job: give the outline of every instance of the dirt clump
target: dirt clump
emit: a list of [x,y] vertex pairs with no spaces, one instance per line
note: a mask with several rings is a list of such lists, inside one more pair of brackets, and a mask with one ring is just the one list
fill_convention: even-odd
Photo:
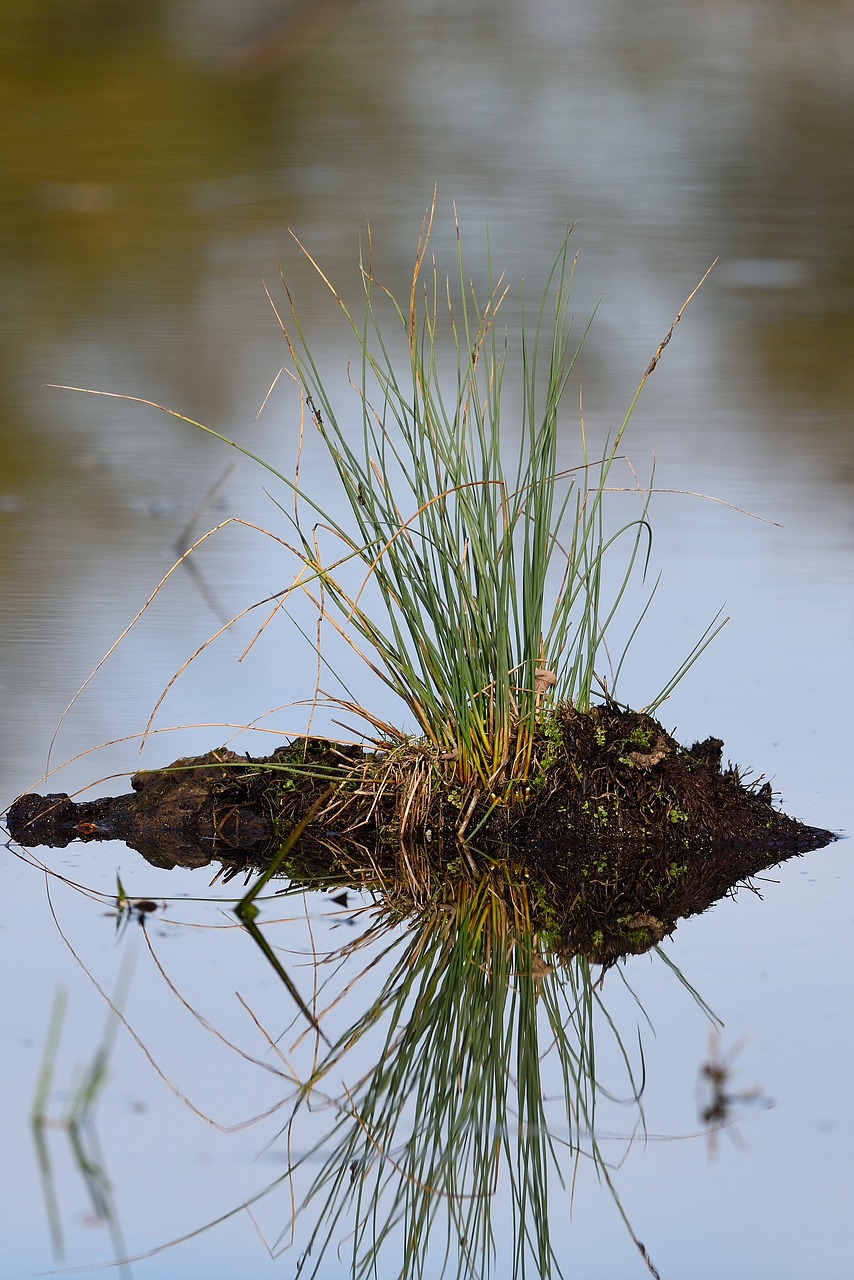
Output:
[[[131,777],[132,794],[76,803],[64,794],[22,796],[11,806],[6,822],[19,844],[64,846],[72,840],[123,839],[156,866],[198,866],[217,859],[229,875],[264,868],[321,798],[324,804],[281,867],[293,881],[318,889],[340,884],[373,889],[401,914],[450,909],[460,879],[490,878],[514,919],[538,934],[545,948],[558,955],[581,953],[603,963],[656,944],[685,916],[697,913],[764,868],[834,840],[832,832],[803,825],[774,808],[769,783],[747,781],[735,766],[723,767],[723,742],[713,737],[684,748],[651,716],[604,704],[583,713],[566,704],[540,722],[526,779],[500,797],[457,784],[453,762],[436,756],[423,742],[396,743],[370,750],[314,739],[298,739],[259,759],[222,748]],[[469,839],[458,838],[463,810]]]

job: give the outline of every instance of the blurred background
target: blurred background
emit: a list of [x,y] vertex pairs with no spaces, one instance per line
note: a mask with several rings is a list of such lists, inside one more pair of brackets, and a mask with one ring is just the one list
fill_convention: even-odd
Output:
[[[223,445],[151,408],[52,389],[49,383],[112,390],[170,406],[255,450],[290,475],[296,456],[299,402],[284,378],[255,420],[287,353],[263,286],[284,306],[280,262],[323,365],[347,402],[346,365],[354,345],[289,228],[349,298],[359,299],[358,255],[369,223],[380,277],[405,292],[423,215],[438,185],[437,261],[454,271],[456,205],[471,274],[486,270],[486,244],[513,288],[507,317],[518,316],[520,279],[535,298],[569,223],[579,256],[573,308],[582,327],[599,306],[580,368],[587,428],[602,435],[621,422],[636,385],[681,305],[712,261],[718,261],[647,386],[625,446],[639,475],[663,488],[709,494],[762,517],[763,524],[716,503],[664,493],[653,502],[656,566],[664,575],[652,622],[637,644],[622,696],[638,704],[654,694],[721,605],[733,620],[663,710],[662,721],[686,742],[716,733],[731,758],[768,774],[790,813],[840,832],[850,828],[854,529],[854,8],[847,0],[489,0],[147,0],[5,0],[0,17],[0,628],[0,808],[40,778],[61,712],[187,544],[232,514],[282,531],[258,471]],[[755,1068],[779,1103],[754,1151],[725,1176],[699,1160],[687,1179],[671,1147],[638,1177],[639,1233],[676,1276],[845,1276],[854,1242],[844,1189],[851,1177],[850,1028],[838,1015],[850,1005],[851,874],[843,844],[784,867],[764,901],[682,927],[676,957],[734,1032],[752,1031]],[[196,578],[180,573],[72,709],[50,764],[142,728],[162,688],[222,619],[285,584],[292,570],[268,540],[234,524],[204,548]],[[2,967],[9,999],[4,1037],[12,1046],[10,1206],[33,1206],[4,1237],[13,1276],[50,1265],[21,1121],[56,982],[77,982],[84,1041],[88,984],[70,977],[33,869],[6,858]],[[253,628],[225,638],[170,691],[156,724],[244,723],[311,694],[316,657],[281,624],[238,663]],[[140,766],[135,742],[83,759],[42,789],[68,790]],[[107,886],[128,852],[83,848],[47,858],[71,877]],[[201,727],[150,744],[144,764],[219,744],[226,731]],[[687,1061],[662,1051],[661,1094],[667,1098],[702,1057],[706,1030],[696,1024]],[[627,1271],[595,1232],[584,1256],[603,1278]],[[303,474],[323,492],[329,475],[315,441],[307,440]],[[566,404],[567,459],[576,447],[577,385]],[[293,709],[263,721],[283,735],[303,727]],[[174,893],[140,869],[138,893]],[[665,1186],[677,1209],[678,1231],[657,1206]],[[108,927],[100,961],[108,972],[117,964]],[[395,713],[367,684],[378,715]],[[740,1216],[762,1186],[755,1219]],[[78,1264],[98,1252],[82,1237]]]

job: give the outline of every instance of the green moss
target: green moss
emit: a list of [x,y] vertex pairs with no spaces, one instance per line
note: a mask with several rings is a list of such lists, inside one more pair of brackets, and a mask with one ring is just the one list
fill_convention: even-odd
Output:
[[541,734],[546,740],[546,745],[541,756],[537,758],[536,771],[532,776],[529,784],[533,790],[540,790],[544,785],[549,772],[564,752],[564,734],[562,726],[554,715],[549,715],[542,720],[539,726]]
[[628,737],[627,742],[637,746],[648,748],[652,747],[653,737],[650,728],[638,725]]
[[545,885],[539,881],[530,880],[528,884],[528,891],[532,898],[532,914],[536,920],[536,926],[540,944],[544,947],[554,950],[559,948],[562,936],[561,919]]
[[593,875],[600,877],[607,875],[609,871],[609,864],[607,855],[601,851],[596,858],[581,868],[581,874],[586,877]]

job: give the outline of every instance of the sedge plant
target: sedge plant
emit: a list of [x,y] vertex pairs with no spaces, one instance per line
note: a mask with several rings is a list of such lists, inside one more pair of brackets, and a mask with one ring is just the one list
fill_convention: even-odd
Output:
[[[435,199],[422,224],[408,296],[402,302],[376,277],[370,233],[359,263],[364,307],[354,311],[307,250],[299,246],[334,299],[355,341],[357,355],[350,367],[359,415],[339,405],[320,368],[284,274],[287,312],[270,299],[288,346],[303,409],[298,460],[292,478],[229,438],[170,409],[163,410],[238,449],[292,491],[293,509],[274,498],[295,533],[294,542],[269,534],[296,555],[299,567],[291,586],[276,594],[274,613],[285,608],[292,593],[306,593],[324,623],[336,629],[405,705],[418,728],[418,758],[429,757],[424,785],[454,792],[461,836],[479,809],[479,826],[497,805],[523,803],[530,793],[538,733],[554,704],[566,701],[586,712],[599,685],[611,699],[627,651],[647,610],[645,606],[621,651],[612,656],[606,638],[636,571],[646,573],[651,537],[648,510],[651,489],[637,489],[641,502],[638,515],[614,528],[606,502],[623,438],[643,388],[698,286],[684,304],[640,381],[623,421],[601,450],[590,452],[581,416],[577,464],[562,468],[563,398],[590,325],[576,338],[569,309],[575,265],[567,231],[536,309],[529,310],[523,291],[518,334],[503,325],[502,311],[510,288],[488,259],[487,286],[482,296],[467,275],[458,223],[454,279],[444,277],[428,254],[436,208]],[[306,410],[334,463],[341,490],[328,504],[302,488],[300,463]],[[380,731],[384,748],[406,748],[411,740],[363,708],[338,701]],[[648,709],[654,711],[719,629],[715,619]],[[615,573],[609,563],[618,548],[623,554]],[[519,385],[505,394],[507,371]],[[408,779],[405,750],[398,780]],[[612,682],[599,677],[604,657]]]
[[[582,711],[590,707],[606,635],[637,566],[646,564],[650,540],[647,491],[639,516],[609,532],[605,510],[610,474],[641,390],[671,334],[658,349],[619,428],[597,458],[590,457],[582,419],[578,466],[559,470],[563,396],[588,330],[575,339],[569,308],[575,264],[567,232],[536,311],[529,315],[523,295],[517,350],[501,322],[508,289],[503,275],[495,279],[490,256],[484,301],[467,276],[459,232],[455,283],[444,279],[427,257],[435,204],[424,218],[408,299],[403,304],[376,279],[371,241],[359,264],[365,305],[358,319],[306,249],[302,249],[333,295],[358,343],[360,431],[335,403],[316,361],[286,281],[290,318],[276,309],[307,409],[335,464],[353,527],[309,504],[344,547],[331,569],[322,560],[315,530],[303,530],[297,505],[294,516],[305,573],[299,581],[324,616],[379,657],[371,666],[408,708],[436,759],[463,789],[461,830],[483,797],[493,806],[526,796],[537,729],[551,701],[570,701]],[[511,440],[502,418],[505,373],[515,358],[520,378]],[[616,543],[628,544],[615,587],[606,599],[605,563]],[[357,589],[346,585],[338,566],[351,557],[364,565],[364,580]],[[714,633],[711,627],[679,670],[682,675]]]

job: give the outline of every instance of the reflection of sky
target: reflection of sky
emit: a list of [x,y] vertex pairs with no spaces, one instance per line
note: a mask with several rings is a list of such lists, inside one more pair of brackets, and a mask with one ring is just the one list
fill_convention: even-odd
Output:
[[[239,437],[290,470],[286,398],[275,398],[257,427],[249,426],[283,355],[261,286],[282,255],[331,369],[342,370],[350,347],[326,328],[330,313],[285,233],[288,222],[355,294],[357,238],[368,216],[388,279],[403,282],[434,179],[443,201],[457,200],[473,265],[489,219],[496,263],[529,273],[531,296],[568,220],[578,220],[577,314],[583,320],[605,292],[582,367],[587,427],[601,433],[620,419],[643,369],[689,290],[716,255],[723,260],[679,327],[644,396],[626,446],[642,477],[655,451],[659,486],[712,493],[784,525],[781,531],[690,498],[660,496],[653,507],[661,598],[627,672],[626,696],[640,703],[656,689],[722,603],[734,619],[661,714],[685,741],[720,733],[732,758],[767,772],[790,812],[815,823],[850,829],[852,571],[850,19],[841,6],[691,6],[655,4],[417,5],[355,5],[292,61],[236,88],[214,79],[237,38],[226,5],[163,6],[180,76],[154,39],[144,74],[130,44],[107,46],[101,60],[60,53],[81,78],[54,76],[51,96],[19,53],[13,77],[27,148],[6,131],[0,251],[7,287],[1,318],[6,403],[0,416],[0,679],[6,731],[0,749],[2,802],[39,776],[50,731],[70,696],[172,562],[174,542],[230,456],[152,411],[45,390],[47,381],[109,387],[161,400]],[[748,894],[679,929],[671,953],[736,1037],[749,1030],[744,1085],[760,1082],[778,1107],[743,1126],[752,1148],[745,1157],[723,1143],[718,1166],[707,1166],[703,1143],[649,1145],[619,1175],[629,1211],[663,1273],[683,1274],[702,1237],[713,1274],[841,1275],[852,1244],[840,1194],[850,1180],[850,1115],[839,1010],[849,1007],[850,871],[838,845],[769,875],[763,903]],[[134,1048],[123,1043],[102,1114],[102,1135],[131,1247],[143,1247],[194,1224],[262,1182],[252,1133],[234,1140],[232,1157],[170,1101]],[[9,1107],[4,1109],[3,1196],[16,1229],[0,1231],[13,1275],[50,1266],[28,1138],[23,1125],[55,985],[71,985],[67,1059],[83,1060],[101,1027],[102,1008],[73,968],[47,917],[39,877],[7,859],[4,952],[15,995],[4,1016]],[[217,621],[182,577],[83,698],[58,746],[60,758],[141,727],[156,695]],[[312,651],[279,622],[239,667],[250,627],[193,668],[164,703],[160,724],[247,720],[312,688]],[[649,1002],[659,1035],[650,1045],[651,1132],[691,1131],[694,1071],[705,1051],[705,1027],[671,980],[641,959],[627,971]],[[279,588],[288,573],[274,549],[234,528],[201,563],[232,610]],[[202,893],[196,880],[152,872],[121,847],[84,847],[51,853],[50,866],[109,892],[117,865],[131,894]],[[604,1278],[636,1263],[607,1203],[582,1185],[571,1235]],[[197,1077],[182,1026],[141,965],[133,992],[156,1049]],[[271,992],[254,952],[204,941],[204,969],[220,991]],[[246,1223],[192,1246],[185,1256],[212,1276],[234,1272],[228,1258],[249,1247],[260,1274],[265,1257]],[[234,513],[271,523],[259,475],[244,462],[200,528]],[[66,909],[107,984],[117,969],[109,921],[72,899]],[[140,764],[133,749],[114,750],[72,769],[67,787]],[[204,729],[148,747],[150,764],[224,740],[226,731]],[[163,941],[182,974],[202,965],[195,934]],[[77,1229],[75,1260],[99,1257],[97,1238]],[[323,491],[329,478],[312,444],[305,461]],[[178,1254],[147,1264],[147,1275],[172,1275]],[[227,1112],[230,1075],[209,1082]],[[454,248],[447,218],[435,238],[443,254]],[[301,727],[285,712],[273,719],[284,730]],[[175,1179],[160,1180],[167,1148]]]

